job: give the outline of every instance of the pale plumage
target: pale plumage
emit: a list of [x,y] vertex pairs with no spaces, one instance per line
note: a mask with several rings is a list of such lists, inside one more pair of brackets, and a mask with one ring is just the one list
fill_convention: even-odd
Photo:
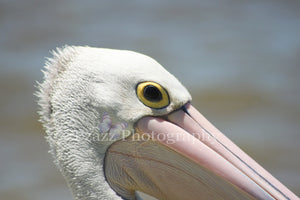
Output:
[[[197,199],[201,197],[211,199],[240,199],[255,198],[259,199],[288,198],[298,198],[247,156],[216,129],[189,104],[191,96],[178,80],[154,60],[144,55],[129,51],[116,50],[85,47],[66,47],[55,52],[53,58],[48,60],[44,74],[44,82],[40,84],[38,93],[41,119],[46,131],[51,152],[58,167],[64,176],[73,193],[75,199],[134,199],[137,189],[161,199]],[[193,135],[194,131],[205,135],[210,140],[204,141],[200,137]]]

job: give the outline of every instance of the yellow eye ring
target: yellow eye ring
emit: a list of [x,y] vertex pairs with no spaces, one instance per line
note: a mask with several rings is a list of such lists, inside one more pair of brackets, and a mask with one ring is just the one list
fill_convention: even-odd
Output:
[[169,105],[169,97],[167,91],[160,85],[157,83],[148,81],[146,82],[142,82],[137,85],[137,90],[136,88],[137,95],[140,101],[145,105],[152,108],[158,109],[163,108]]

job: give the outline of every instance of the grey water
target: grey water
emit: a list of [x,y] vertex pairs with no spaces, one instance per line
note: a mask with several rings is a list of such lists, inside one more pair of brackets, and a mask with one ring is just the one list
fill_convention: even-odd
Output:
[[106,1],[52,0],[0,0],[0,199],[6,200],[72,199],[70,192],[48,153],[48,146],[44,138],[45,134],[38,121],[36,99],[33,95],[37,81],[43,80],[41,70],[44,64],[45,58],[51,56],[50,50],[67,45],[85,45],[108,48],[127,49],[144,53],[154,58],[178,78],[192,93],[193,103],[210,121],[276,177],[291,189],[299,196],[300,192],[300,62],[300,0],[256,0],[248,1],[226,0],[191,0],[181,1],[177,0],[167,1],[155,0],[151,1],[133,0],[129,1],[117,0]]

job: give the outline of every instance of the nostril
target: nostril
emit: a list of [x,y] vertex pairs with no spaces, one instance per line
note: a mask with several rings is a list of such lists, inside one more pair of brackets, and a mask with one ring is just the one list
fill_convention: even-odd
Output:
[[191,116],[186,107],[186,105],[183,105],[181,108],[184,112],[190,116]]

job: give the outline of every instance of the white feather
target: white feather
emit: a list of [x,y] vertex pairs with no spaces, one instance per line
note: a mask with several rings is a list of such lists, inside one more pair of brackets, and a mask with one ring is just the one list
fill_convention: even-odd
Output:
[[[116,50],[85,47],[71,47],[67,46],[54,52],[52,57],[46,64],[44,74],[44,82],[39,85],[39,113],[47,134],[47,139],[50,145],[50,150],[58,167],[64,176],[73,193],[75,199],[122,199],[110,187],[106,181],[103,169],[103,161],[106,150],[114,141],[106,140],[101,141],[99,128],[104,112],[108,113],[111,118],[113,124],[124,123],[128,124],[127,130],[132,130],[135,122],[142,117],[148,115],[165,115],[192,99],[188,92],[175,77],[168,72],[154,60],[144,55],[129,51]],[[137,84],[143,81],[151,81],[158,82],[168,91],[170,98],[170,105],[163,109],[152,109],[146,106],[138,100],[135,89]]]

